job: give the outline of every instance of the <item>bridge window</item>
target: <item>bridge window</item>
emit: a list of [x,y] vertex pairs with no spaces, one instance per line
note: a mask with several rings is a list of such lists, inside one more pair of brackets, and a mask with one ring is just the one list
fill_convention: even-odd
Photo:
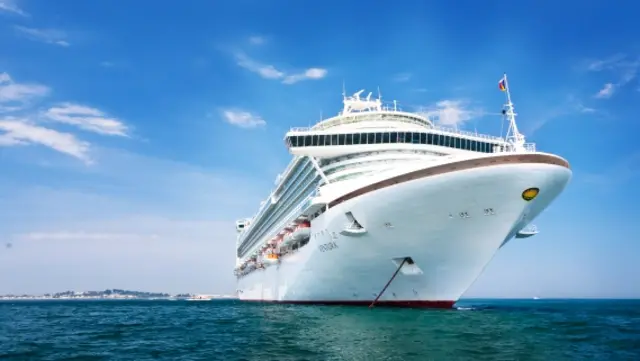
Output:
[[293,136],[289,136],[286,141],[289,146],[294,147],[323,146],[344,145],[377,144],[402,143],[435,145],[486,153],[492,153],[497,146],[500,150],[504,147],[498,144],[455,137],[447,135],[418,132],[381,132],[379,133],[331,134],[324,134]]

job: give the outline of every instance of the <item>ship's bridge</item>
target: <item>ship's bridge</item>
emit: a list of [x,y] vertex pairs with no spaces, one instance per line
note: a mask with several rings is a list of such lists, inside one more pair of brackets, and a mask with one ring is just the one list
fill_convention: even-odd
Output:
[[395,101],[390,105],[384,105],[379,97],[373,100],[371,98],[371,91],[364,100],[360,96],[364,90],[360,90],[350,97],[343,96],[343,110],[336,116],[322,121],[307,130],[312,131],[322,131],[331,128],[346,128],[350,129],[359,128],[368,128],[377,127],[381,128],[414,127],[429,128],[433,127],[433,123],[426,118],[420,115],[399,110]]
[[430,120],[419,114],[400,111],[395,103],[392,108],[384,107],[379,99],[371,100],[371,93],[364,99],[360,99],[361,90],[350,97],[344,97],[344,108],[340,115],[323,121],[310,128],[293,128],[285,135],[285,143],[291,154],[299,155],[311,155],[317,157],[329,157],[388,148],[413,150],[422,149],[426,146],[438,146],[434,150],[446,151],[443,153],[455,153],[461,151],[492,153],[499,149],[503,149],[507,146],[502,138],[454,129],[449,129],[434,125]]

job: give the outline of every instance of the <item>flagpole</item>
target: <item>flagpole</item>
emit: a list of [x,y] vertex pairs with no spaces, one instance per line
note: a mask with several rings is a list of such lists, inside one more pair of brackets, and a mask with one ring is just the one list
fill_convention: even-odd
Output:
[[524,144],[524,137],[519,131],[516,124],[514,108],[511,98],[509,86],[506,71],[503,75],[505,90],[507,101],[507,115],[509,119],[510,125],[511,130],[513,135],[512,136],[514,139],[513,144],[516,150],[521,150]]

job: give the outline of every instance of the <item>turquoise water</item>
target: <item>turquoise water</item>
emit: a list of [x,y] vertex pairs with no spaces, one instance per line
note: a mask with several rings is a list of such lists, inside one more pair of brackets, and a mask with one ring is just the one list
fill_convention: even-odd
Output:
[[458,302],[456,310],[428,310],[327,306],[298,306],[244,303],[233,301],[192,302],[182,301],[0,301],[0,360],[380,360],[542,360],[549,361],[572,360],[640,360],[640,301],[581,300],[466,300]]

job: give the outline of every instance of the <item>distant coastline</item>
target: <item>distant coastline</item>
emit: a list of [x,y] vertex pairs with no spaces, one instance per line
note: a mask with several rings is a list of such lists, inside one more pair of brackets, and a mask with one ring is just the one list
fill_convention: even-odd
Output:
[[99,300],[103,299],[116,300],[194,300],[202,301],[216,299],[236,299],[237,297],[232,295],[202,294],[183,293],[177,294],[137,291],[118,289],[109,289],[102,291],[66,291],[54,293],[46,293],[39,295],[24,294],[20,295],[9,294],[5,295],[0,295],[0,301],[5,300]]

